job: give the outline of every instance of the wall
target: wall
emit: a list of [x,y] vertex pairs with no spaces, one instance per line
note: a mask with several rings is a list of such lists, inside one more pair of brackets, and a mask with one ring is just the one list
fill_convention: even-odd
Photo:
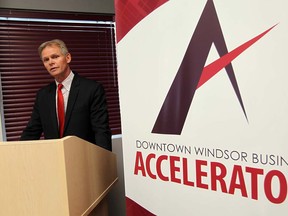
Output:
[[1,0],[0,4],[0,8],[26,9],[44,10],[63,11],[87,12],[95,13],[99,13],[114,14],[114,0],[65,0],[61,1],[57,0],[24,0],[26,1],[20,0]]
[[109,215],[110,216],[125,216],[126,214],[125,201],[125,190],[124,175],[123,160],[122,139],[122,135],[116,135],[112,137],[112,152],[116,154],[117,158],[118,181],[112,189],[110,193],[108,195]]

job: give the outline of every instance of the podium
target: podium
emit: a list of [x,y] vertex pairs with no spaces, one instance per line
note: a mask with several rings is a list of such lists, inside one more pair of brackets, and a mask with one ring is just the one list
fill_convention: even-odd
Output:
[[70,136],[61,139],[32,141],[4,142],[0,142],[0,215],[15,216],[13,215],[30,216],[57,216],[106,215],[105,210],[105,197],[113,185],[117,180],[116,155],[109,151],[74,136]]

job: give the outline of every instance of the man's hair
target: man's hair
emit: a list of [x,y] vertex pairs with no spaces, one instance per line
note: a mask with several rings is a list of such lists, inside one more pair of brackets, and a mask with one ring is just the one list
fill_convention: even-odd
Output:
[[38,49],[38,52],[40,56],[41,59],[42,57],[42,53],[43,49],[49,46],[58,46],[61,50],[62,54],[65,55],[69,53],[68,49],[65,43],[61,40],[57,39],[52,39],[54,40],[47,41],[41,44]]

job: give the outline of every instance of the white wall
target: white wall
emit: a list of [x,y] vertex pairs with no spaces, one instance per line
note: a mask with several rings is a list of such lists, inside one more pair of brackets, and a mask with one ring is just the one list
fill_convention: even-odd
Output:
[[1,0],[0,3],[0,8],[23,9],[44,10],[63,11],[84,12],[99,13],[114,14],[114,0],[63,0],[59,1],[59,0],[24,0]]
[[122,135],[117,135],[112,137],[112,152],[116,154],[117,158],[118,181],[112,189],[108,196],[109,210],[109,216],[125,216],[126,214],[125,196],[124,171],[123,164],[122,139]]

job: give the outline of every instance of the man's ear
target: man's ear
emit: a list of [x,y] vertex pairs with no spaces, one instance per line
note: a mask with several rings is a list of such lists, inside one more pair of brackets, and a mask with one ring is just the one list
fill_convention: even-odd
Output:
[[72,57],[70,53],[67,53],[66,55],[66,59],[67,63],[70,63],[72,59]]

